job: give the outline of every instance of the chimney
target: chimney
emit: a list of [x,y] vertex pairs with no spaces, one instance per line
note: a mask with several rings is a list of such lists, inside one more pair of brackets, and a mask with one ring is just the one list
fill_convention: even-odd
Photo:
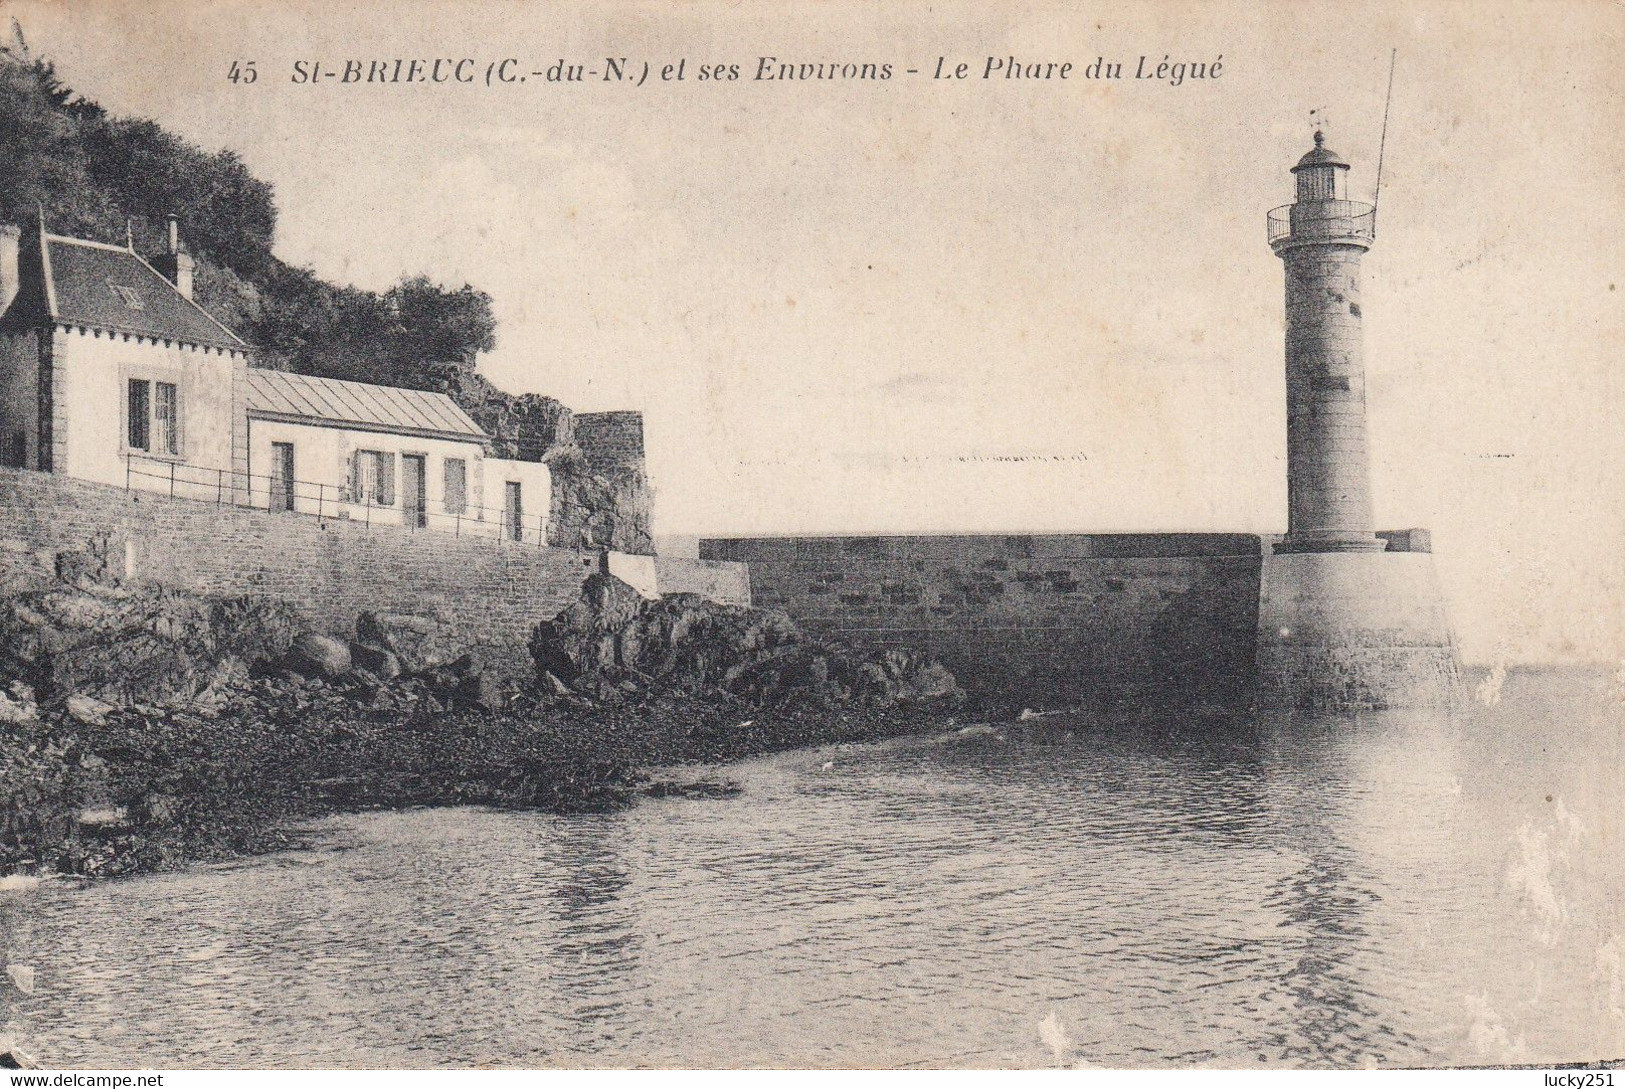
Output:
[[193,297],[193,274],[195,267],[195,260],[181,249],[178,216],[172,213],[166,216],[167,234],[167,250],[153,263],[158,271],[171,281],[182,295],[189,299]]
[[0,314],[4,313],[17,295],[20,285],[19,255],[21,232],[18,226],[11,224],[0,224]]

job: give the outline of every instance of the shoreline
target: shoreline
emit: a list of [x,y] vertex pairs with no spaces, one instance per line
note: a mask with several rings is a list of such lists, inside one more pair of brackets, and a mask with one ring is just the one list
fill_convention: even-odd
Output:
[[110,709],[88,723],[63,710],[42,711],[31,733],[32,767],[10,761],[9,773],[31,773],[33,790],[10,791],[0,875],[104,878],[158,872],[296,847],[298,822],[346,813],[466,805],[568,814],[615,811],[645,796],[706,796],[732,792],[729,784],[681,781],[662,772],[832,744],[877,741],[951,729],[959,716],[932,707],[779,711],[726,707],[694,694],[665,693],[613,708],[561,706],[512,711],[379,709],[358,702],[345,687],[259,679],[213,717],[152,709]]

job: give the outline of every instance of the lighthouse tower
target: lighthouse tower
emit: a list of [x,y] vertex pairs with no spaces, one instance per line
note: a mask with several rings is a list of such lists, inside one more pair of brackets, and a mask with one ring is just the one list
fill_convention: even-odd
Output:
[[1449,705],[1459,696],[1459,658],[1432,561],[1430,535],[1418,530],[1379,534],[1375,530],[1370,489],[1360,282],[1362,258],[1375,239],[1375,207],[1347,199],[1349,164],[1327,146],[1317,130],[1313,147],[1295,164],[1296,200],[1267,214],[1268,241],[1285,269],[1288,509],[1287,532],[1262,560],[1257,657],[1261,702],[1267,706],[1336,711]]
[[1269,242],[1285,268],[1289,523],[1286,538],[1276,547],[1277,552],[1381,551],[1386,545],[1375,535],[1370,494],[1360,285],[1362,257],[1374,240],[1374,206],[1347,200],[1348,163],[1324,145],[1323,133],[1316,131],[1313,148],[1291,169],[1296,177],[1296,202],[1269,213]]

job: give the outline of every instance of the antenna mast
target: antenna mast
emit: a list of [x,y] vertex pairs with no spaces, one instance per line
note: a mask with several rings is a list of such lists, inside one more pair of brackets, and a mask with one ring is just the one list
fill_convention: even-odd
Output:
[[1372,236],[1375,237],[1377,222],[1377,210],[1380,205],[1381,179],[1390,105],[1391,101],[1395,67],[1397,62],[1397,46],[1391,51],[1390,71],[1379,144],[1379,159],[1373,198],[1372,221]]

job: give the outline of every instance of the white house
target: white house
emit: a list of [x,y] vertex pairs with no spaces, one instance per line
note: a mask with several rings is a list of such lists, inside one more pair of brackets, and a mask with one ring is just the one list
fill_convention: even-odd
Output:
[[48,234],[42,223],[25,235],[13,226],[0,226],[0,463],[122,485],[127,479],[131,453],[145,460],[152,476],[167,475],[171,466],[233,465],[235,375],[248,365],[248,346],[190,299],[192,260],[176,248],[165,263],[174,281],[126,248]]
[[191,299],[193,260],[180,249],[177,226],[171,216],[168,253],[151,265],[129,248],[50,234],[42,221],[28,232],[0,224],[0,465],[44,471],[189,499],[253,506],[273,514],[355,519],[378,524],[544,543],[551,502],[551,480],[546,465],[488,457],[490,438],[446,395],[295,375],[252,367],[249,346]]
[[249,502],[258,508],[478,535],[501,534],[512,539],[544,541],[550,501],[550,472],[544,464],[487,457],[488,437],[447,395],[249,368],[246,377]]

